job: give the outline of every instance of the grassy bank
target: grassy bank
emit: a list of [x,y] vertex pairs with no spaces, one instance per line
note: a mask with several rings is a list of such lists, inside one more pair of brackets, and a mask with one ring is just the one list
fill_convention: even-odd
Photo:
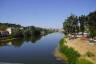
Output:
[[0,42],[8,42],[13,40],[17,38],[13,38],[12,36],[7,36],[9,37],[1,38],[0,37]]
[[64,54],[67,58],[68,63],[71,64],[93,64],[93,63],[85,59],[80,58],[81,56],[79,53],[72,48],[65,45],[63,44],[66,43],[67,43],[65,39],[63,37],[60,41],[59,46],[59,51]]

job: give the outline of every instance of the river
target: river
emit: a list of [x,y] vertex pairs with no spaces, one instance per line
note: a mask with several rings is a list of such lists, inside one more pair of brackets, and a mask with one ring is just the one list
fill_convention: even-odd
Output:
[[53,33],[45,36],[39,37],[32,37],[31,40],[27,38],[26,40],[22,39],[24,40],[21,39],[9,42],[0,42],[0,64],[8,64],[6,63],[15,64],[65,64],[64,61],[60,60],[56,60],[56,58],[53,54],[53,52],[58,44],[59,40],[65,35],[58,33]]

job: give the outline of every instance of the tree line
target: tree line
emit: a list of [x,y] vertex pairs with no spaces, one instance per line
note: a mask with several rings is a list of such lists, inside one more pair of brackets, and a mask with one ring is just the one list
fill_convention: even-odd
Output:
[[66,18],[63,24],[64,34],[67,35],[74,35],[75,38],[78,34],[79,33],[81,32],[83,36],[85,32],[87,33],[88,37],[92,38],[93,39],[96,35],[96,11],[95,11],[93,12],[92,12],[87,15],[83,15],[79,16],[73,15],[73,14],[68,17],[67,16],[67,20]]
[[4,23],[0,23],[0,30],[4,30],[4,32],[7,28],[11,28],[12,33],[11,34],[10,36],[17,38],[15,37],[30,37],[34,35],[45,35],[53,32],[53,30],[51,29],[43,28],[32,26],[27,26],[25,27],[18,24]]
[[16,28],[18,29],[13,29],[12,32],[12,36],[15,37],[30,37],[35,35],[36,36],[40,35],[44,35],[54,32],[52,30],[48,29],[46,29],[38,27],[32,26],[27,26],[29,27],[24,27],[20,29]]
[[9,27],[19,28],[23,27],[22,26],[18,24],[6,23],[0,23],[0,30],[5,30]]

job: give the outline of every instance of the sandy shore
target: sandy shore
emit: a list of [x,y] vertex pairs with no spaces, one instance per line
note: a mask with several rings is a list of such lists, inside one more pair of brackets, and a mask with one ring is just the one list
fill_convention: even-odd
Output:
[[[86,59],[94,63],[95,64],[96,64],[96,43],[91,43],[85,40],[80,40],[80,38],[76,38],[78,39],[74,39],[70,40],[66,39],[67,41],[67,43],[63,44],[73,48],[81,54],[81,57]],[[87,52],[91,52],[91,53],[95,55],[91,57],[85,56]]]

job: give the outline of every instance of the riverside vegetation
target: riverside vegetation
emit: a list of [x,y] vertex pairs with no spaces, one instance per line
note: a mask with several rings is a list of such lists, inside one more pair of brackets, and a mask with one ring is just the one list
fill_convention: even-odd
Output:
[[0,41],[8,41],[13,40],[17,38],[28,38],[35,35],[46,35],[55,31],[51,29],[42,28],[33,26],[29,26],[25,27],[20,25],[7,23],[0,23],[0,30],[6,31],[7,28],[11,28],[11,35],[9,35],[6,37],[0,38]]
[[87,37],[92,39],[94,41],[96,38],[95,39],[96,35],[96,11],[95,11],[93,12],[92,12],[87,15],[82,15],[78,17],[79,16],[72,15],[67,18],[63,24],[64,34],[68,36],[74,35],[75,39],[77,35],[80,34],[81,31],[83,37],[85,32],[86,33],[88,34],[86,35]]
[[[67,18],[63,24],[63,26],[65,37],[69,38],[70,41],[70,39],[74,39],[78,38],[77,36],[79,35],[86,36],[86,38],[95,42],[96,38],[96,11],[95,11],[93,12],[92,12],[87,15],[82,15],[78,17],[79,16],[72,15]],[[0,38],[0,41],[8,41],[20,38],[26,38],[30,37],[30,38],[34,35],[42,35],[42,34],[44,35],[54,32],[53,30],[49,29],[42,28],[33,26],[29,26],[25,27],[20,25],[12,24],[4,23],[0,23],[0,30],[4,30],[9,27],[12,27],[12,34],[5,38]],[[82,57],[80,53],[71,47],[70,47],[64,44],[67,42],[64,38],[60,40],[59,47],[59,51],[65,55],[69,64],[93,64],[93,63],[86,59],[82,58],[80,57]],[[95,55],[89,52],[88,53],[87,51],[86,56],[91,57],[89,56],[93,56]],[[83,33],[87,33],[86,35]],[[78,34],[81,33],[83,34]]]
[[[78,17],[79,16],[76,16],[73,14],[66,19],[63,24],[63,26],[65,37],[63,38],[60,40],[59,47],[59,51],[64,54],[65,57],[66,55],[68,63],[71,64],[92,64],[94,63],[84,58],[82,58],[82,56],[77,50],[76,52],[74,48],[73,50],[73,48],[66,45],[65,44],[67,41],[65,39],[66,36],[68,40],[73,39],[75,39],[79,37],[77,36],[85,37],[89,42],[92,41],[90,42],[95,42],[96,40],[96,11],[92,12],[87,15],[82,15]],[[88,52],[87,51],[86,56],[91,57],[89,56],[93,56],[95,55],[90,52]]]
[[67,59],[68,64],[93,64],[93,63],[85,59],[82,59],[80,58],[81,56],[79,53],[72,48],[65,45],[63,44],[66,43],[67,43],[65,39],[63,38],[62,38],[59,43],[59,52],[63,53],[66,57]]

